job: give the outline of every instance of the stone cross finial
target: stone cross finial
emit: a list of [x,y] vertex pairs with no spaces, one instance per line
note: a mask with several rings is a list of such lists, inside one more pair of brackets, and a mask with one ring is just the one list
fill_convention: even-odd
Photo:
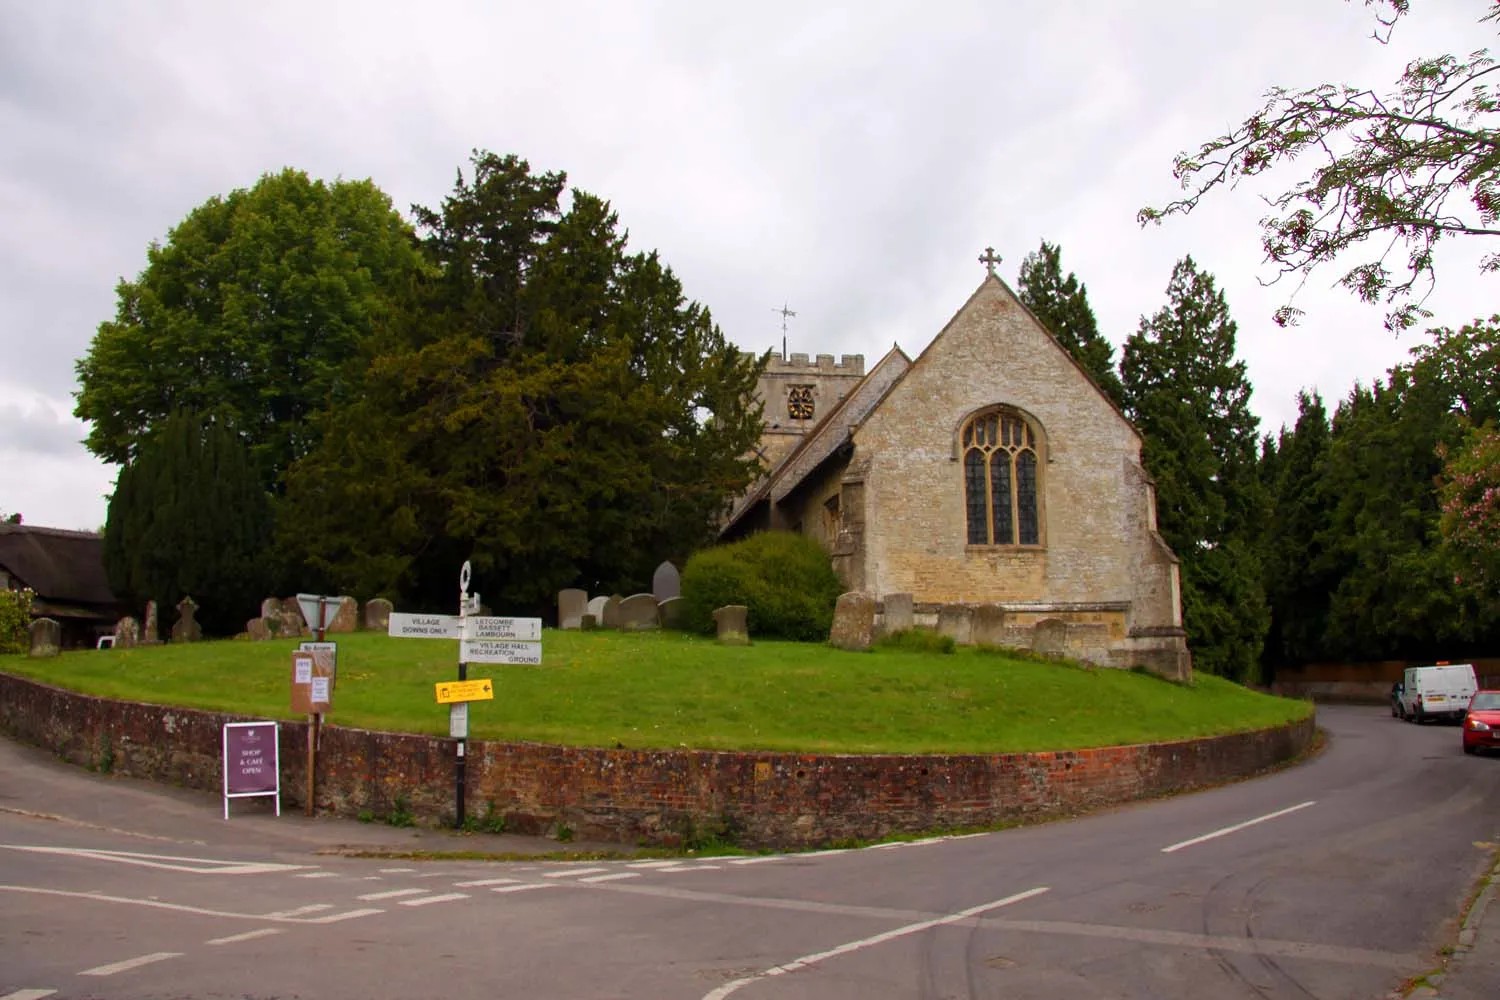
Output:
[[996,254],[992,247],[987,247],[984,254],[978,258],[978,261],[986,265],[989,276],[995,276],[995,268],[1002,260],[1001,256]]

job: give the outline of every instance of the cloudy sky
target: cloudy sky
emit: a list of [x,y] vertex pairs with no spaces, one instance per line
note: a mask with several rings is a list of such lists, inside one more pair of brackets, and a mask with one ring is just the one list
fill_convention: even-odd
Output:
[[[102,524],[116,469],[95,461],[79,443],[86,428],[72,417],[76,362],[115,307],[114,283],[143,269],[146,248],[203,201],[288,165],[320,177],[371,178],[401,207],[439,202],[473,147],[524,156],[536,170],[565,169],[573,184],[613,201],[635,249],[657,248],[735,343],[754,351],[781,344],[779,306],[790,305],[789,350],[878,357],[895,342],[915,356],[983,278],[977,254],[993,245],[1007,281],[1043,237],[1062,245],[1064,266],[1085,281],[1102,329],[1117,346],[1160,304],[1173,262],[1189,252],[1222,283],[1237,321],[1264,431],[1293,418],[1299,388],[1318,388],[1331,402],[1404,358],[1420,336],[1385,333],[1380,311],[1327,288],[1336,275],[1319,273],[1297,299],[1308,315],[1299,329],[1280,330],[1269,319],[1288,287],[1261,288],[1257,192],[1244,188],[1162,228],[1139,229],[1135,211],[1172,198],[1171,157],[1241,121],[1269,87],[1335,82],[1388,86],[1408,59],[1491,44],[1480,0],[1421,0],[1388,47],[1368,39],[1373,23],[1363,5],[1332,0],[1024,0],[920,3],[482,2],[0,2],[0,479],[0,509],[41,525],[91,529]],[[1441,257],[1433,324],[1455,326],[1495,311],[1495,280],[1477,274],[1479,248],[1456,245]]]

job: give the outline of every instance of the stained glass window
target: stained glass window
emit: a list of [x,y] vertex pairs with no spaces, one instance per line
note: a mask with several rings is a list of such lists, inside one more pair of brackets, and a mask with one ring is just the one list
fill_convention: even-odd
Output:
[[997,410],[976,416],[963,427],[960,434],[964,465],[967,538],[970,545],[1040,545],[1040,475],[1035,434],[1030,424],[1016,414]]

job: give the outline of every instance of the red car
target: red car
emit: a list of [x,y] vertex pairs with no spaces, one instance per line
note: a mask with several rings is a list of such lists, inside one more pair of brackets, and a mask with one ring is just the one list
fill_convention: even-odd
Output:
[[1484,748],[1500,749],[1500,690],[1479,690],[1472,698],[1462,724],[1464,753],[1472,754]]

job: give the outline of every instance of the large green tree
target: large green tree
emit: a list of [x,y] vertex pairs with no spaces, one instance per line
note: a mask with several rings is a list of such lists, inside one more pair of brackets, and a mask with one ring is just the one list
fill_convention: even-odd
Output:
[[[1266,94],[1266,103],[1231,131],[1175,158],[1174,172],[1187,194],[1159,208],[1145,208],[1138,214],[1142,224],[1192,211],[1209,192],[1277,168],[1312,167],[1300,180],[1268,199],[1271,211],[1260,223],[1262,247],[1277,276],[1304,276],[1324,265],[1348,267],[1338,281],[1362,300],[1389,304],[1388,328],[1405,329],[1429,313],[1421,306],[1435,281],[1435,251],[1442,240],[1457,236],[1500,237],[1500,99],[1492,87],[1498,67],[1485,48],[1466,56],[1443,55],[1411,61],[1392,91],[1385,92],[1362,86],[1327,84],[1294,90],[1277,87]],[[1387,43],[1396,22],[1408,13],[1409,0],[1364,0],[1377,11]],[[1479,263],[1482,272],[1500,271],[1500,253],[1488,253]],[[1278,322],[1294,322],[1301,312],[1288,302],[1276,312]],[[1488,2],[1481,21],[1500,21],[1500,3]],[[1364,253],[1365,243],[1374,239],[1376,250]]]
[[344,367],[386,309],[390,296],[410,283],[423,266],[410,227],[392,207],[388,197],[368,181],[321,182],[290,168],[199,206],[147,252],[147,266],[135,280],[119,282],[116,318],[101,324],[87,354],[79,361],[76,415],[91,424],[85,444],[100,458],[120,465],[131,461],[156,426],[177,408],[213,413],[236,428],[270,483],[315,442],[308,418],[348,389]]
[[1236,360],[1236,325],[1211,275],[1201,272],[1190,257],[1176,264],[1167,291],[1167,305],[1142,322],[1123,347],[1121,369],[1128,413],[1144,435],[1143,462],[1156,483],[1159,531],[1180,557],[1185,626],[1198,668],[1242,680],[1254,677],[1268,621],[1256,541],[1266,502],[1257,471],[1257,421],[1248,408],[1251,390],[1243,362]]
[[487,601],[511,607],[548,607],[558,588],[577,584],[596,591],[640,589],[662,557],[682,558],[711,538],[715,519],[754,473],[750,452],[762,425],[749,400],[760,365],[726,342],[705,308],[686,300],[679,281],[654,253],[630,253],[609,204],[576,188],[565,211],[560,204],[566,181],[560,173],[536,173],[514,156],[478,152],[440,208],[414,210],[437,274],[419,284],[372,344],[364,379],[326,416],[322,444],[292,469],[280,526],[284,546],[301,554],[308,573],[351,593],[397,595],[438,606],[449,604],[458,562],[472,558]]
[[189,595],[200,606],[198,620],[210,634],[229,635],[243,629],[274,581],[271,511],[268,495],[241,439],[223,420],[179,410],[160,422],[121,470],[109,503],[102,555],[113,592],[136,607],[151,599],[167,610]]
[[1117,406],[1124,406],[1124,391],[1115,367],[1113,345],[1099,333],[1096,318],[1088,301],[1087,290],[1072,271],[1063,276],[1059,247],[1043,240],[1039,248],[1024,258],[1019,272],[1017,293],[1022,301],[1054,335]]

